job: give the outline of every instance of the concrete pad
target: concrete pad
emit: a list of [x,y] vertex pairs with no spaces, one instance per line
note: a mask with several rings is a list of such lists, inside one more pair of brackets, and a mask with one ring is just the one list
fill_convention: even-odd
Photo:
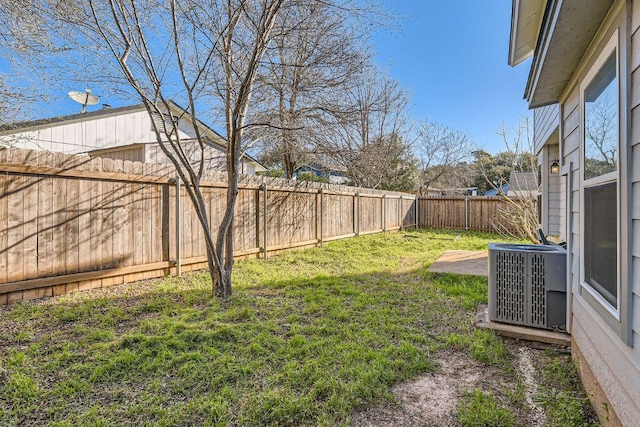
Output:
[[480,276],[488,276],[488,254],[487,250],[479,251],[453,250],[446,250],[427,270],[433,273],[449,273]]
[[502,323],[491,321],[488,314],[488,306],[484,304],[479,306],[475,324],[476,328],[492,330],[499,335],[523,340],[563,346],[571,346],[571,337],[566,333],[556,332],[549,330]]

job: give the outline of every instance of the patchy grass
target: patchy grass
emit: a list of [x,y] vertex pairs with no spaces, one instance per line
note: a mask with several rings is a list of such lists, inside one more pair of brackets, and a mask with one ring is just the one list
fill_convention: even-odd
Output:
[[505,360],[498,338],[484,332],[473,332],[470,327],[477,303],[487,302],[486,278],[428,274],[427,267],[446,249],[484,249],[490,241],[502,238],[488,234],[436,231],[404,231],[398,233],[366,236],[334,242],[320,248],[288,253],[265,260],[245,260],[237,263],[234,274],[234,296],[223,303],[211,298],[208,276],[202,272],[63,296],[36,302],[26,302],[0,308],[0,363],[8,372],[8,379],[0,391],[0,425],[252,425],[347,425],[353,412],[367,404],[391,399],[391,387],[406,379],[435,370],[433,355],[443,348],[459,348],[491,366]]
[[500,405],[494,396],[479,389],[475,389],[467,393],[460,402],[457,412],[458,418],[463,427],[484,427],[488,426],[495,427],[511,427],[516,425],[515,418],[510,410]]
[[550,424],[559,427],[576,427],[599,426],[596,416],[586,395],[582,388],[576,368],[567,354],[562,355],[553,350],[548,350],[543,358],[538,361],[537,368],[541,381],[541,387],[538,394],[535,398],[536,402],[545,409]]
[[501,339],[492,332],[485,330],[476,329],[470,334],[461,334],[453,333],[447,337],[447,343],[459,350],[467,351],[471,357],[487,365],[495,365],[493,366],[504,365],[507,361],[507,353]]

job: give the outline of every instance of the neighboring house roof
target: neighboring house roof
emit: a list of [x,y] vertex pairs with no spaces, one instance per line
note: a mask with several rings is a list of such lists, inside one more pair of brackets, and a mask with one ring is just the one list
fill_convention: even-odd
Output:
[[[590,1],[587,8],[583,0],[513,0],[513,8],[509,63],[514,65],[533,53],[533,59],[524,96],[529,103],[529,108],[534,108],[557,103],[562,90],[566,87],[580,61],[589,47],[596,33],[614,2],[613,0]],[[534,11],[544,7],[544,14],[539,21],[536,16],[530,19],[525,15],[530,6]],[[538,33],[534,44],[530,43],[531,35]]]
[[112,108],[104,108],[94,111],[40,119],[6,124],[0,126],[0,135],[9,135],[18,131],[31,130],[58,124],[67,123],[100,117],[118,115],[125,113],[140,111],[145,109],[143,104],[138,104],[134,105]]
[[343,167],[338,165],[323,165],[315,163],[309,164],[304,164],[298,167],[294,170],[294,174],[301,170],[312,170],[320,173],[333,175],[336,176],[346,176],[347,169]]
[[[143,103],[134,105],[112,108],[111,107],[89,112],[47,118],[36,120],[13,123],[0,126],[0,135],[9,135],[20,132],[33,130],[92,119],[142,111],[147,111]],[[181,115],[197,125],[203,132],[205,142],[224,151],[226,148],[226,139],[212,128],[200,120],[194,119],[181,107],[173,101],[169,101],[169,106],[172,113]],[[243,154],[244,160],[256,164],[256,171],[265,171],[268,170],[254,158],[247,154]],[[101,150],[92,150],[95,151],[103,151]]]
[[477,191],[478,187],[470,187],[448,188],[440,188],[430,187],[428,188],[421,188],[417,191],[422,195],[431,196],[444,196],[467,195],[474,195]]
[[521,172],[511,171],[509,179],[509,191],[520,192],[534,192],[539,190],[539,186],[537,181],[537,177],[535,172]]
[[504,183],[498,188],[491,188],[483,193],[484,196],[497,196],[501,194],[505,194],[504,195],[508,194],[509,190],[509,185],[508,183]]

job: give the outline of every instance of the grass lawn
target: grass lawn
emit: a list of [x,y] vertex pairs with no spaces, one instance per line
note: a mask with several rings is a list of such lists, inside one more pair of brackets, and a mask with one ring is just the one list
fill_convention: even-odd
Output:
[[[7,370],[0,386],[0,425],[110,426],[115,425],[347,425],[353,412],[391,398],[391,387],[406,379],[435,370],[434,356],[444,349],[464,351],[487,365],[498,365],[509,359],[499,339],[485,332],[473,331],[471,323],[477,305],[487,300],[486,278],[448,275],[431,276],[425,269],[446,249],[485,249],[489,241],[501,239],[495,235],[438,231],[407,231],[335,241],[320,248],[291,252],[263,260],[243,260],[235,265],[233,297],[222,304],[211,297],[207,275],[199,272],[158,280],[135,283],[0,308],[0,366]],[[485,402],[487,398],[473,391],[466,405]]]

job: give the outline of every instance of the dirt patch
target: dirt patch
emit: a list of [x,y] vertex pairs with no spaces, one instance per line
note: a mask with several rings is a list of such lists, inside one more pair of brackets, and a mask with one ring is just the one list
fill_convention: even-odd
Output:
[[532,410],[532,427],[544,427],[547,423],[546,415],[543,409],[534,402],[534,397],[538,392],[538,384],[535,378],[535,369],[531,357],[531,350],[525,346],[518,347],[518,370],[524,382],[525,386],[524,393],[527,404]]
[[535,362],[546,358],[544,354],[546,347],[532,347],[523,342],[507,339],[505,346],[510,355],[509,366],[490,367],[475,360],[464,353],[452,350],[441,353],[437,360],[439,369],[434,373],[422,376],[399,385],[392,390],[395,402],[390,402],[374,408],[367,408],[353,415],[351,425],[355,427],[392,426],[396,427],[413,426],[432,426],[455,427],[461,426],[456,415],[458,404],[465,393],[474,389],[479,389],[496,397],[502,406],[506,407],[514,414],[517,426],[546,426],[548,422],[544,409],[535,403],[535,397],[539,390],[539,368]]
[[414,426],[418,425],[437,426],[459,426],[455,413],[459,397],[467,390],[482,386],[486,376],[486,366],[459,352],[448,352],[441,356],[438,362],[440,369],[435,373],[426,375],[400,385],[393,390],[393,394],[396,400],[396,404],[389,404],[370,410],[362,411],[353,417],[352,426],[356,427],[375,426]]

